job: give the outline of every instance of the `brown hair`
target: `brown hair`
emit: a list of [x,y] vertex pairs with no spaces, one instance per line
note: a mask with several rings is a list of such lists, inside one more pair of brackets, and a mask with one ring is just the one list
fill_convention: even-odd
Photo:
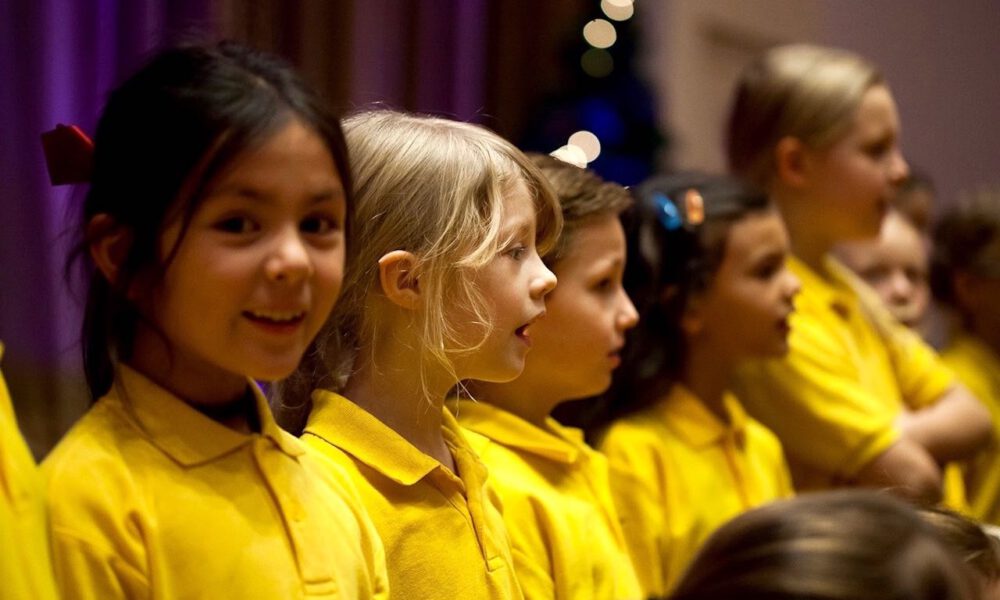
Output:
[[591,219],[611,215],[618,215],[634,203],[629,191],[621,185],[604,180],[593,171],[571,164],[549,155],[528,152],[527,157],[539,168],[554,190],[561,205],[564,226],[558,242],[544,257],[546,264],[550,266],[563,258],[572,241],[574,233],[583,225]]
[[971,600],[978,597],[978,583],[969,569],[962,564],[928,524],[921,520],[913,508],[887,494],[866,490],[842,490],[801,496],[795,499],[773,503],[739,516],[714,533],[691,564],[672,597],[676,600],[700,600],[731,598],[747,600]]
[[934,529],[938,535],[956,554],[963,562],[971,567],[988,582],[1000,581],[1000,540],[985,532],[978,523],[953,511],[940,507],[927,507],[919,510],[920,517]]

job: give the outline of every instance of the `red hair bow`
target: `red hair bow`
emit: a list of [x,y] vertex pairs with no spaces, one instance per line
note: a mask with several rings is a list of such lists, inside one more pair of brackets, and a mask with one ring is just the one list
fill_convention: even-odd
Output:
[[94,143],[78,126],[58,124],[55,129],[46,132],[41,135],[41,139],[51,183],[57,185],[89,182],[93,165]]

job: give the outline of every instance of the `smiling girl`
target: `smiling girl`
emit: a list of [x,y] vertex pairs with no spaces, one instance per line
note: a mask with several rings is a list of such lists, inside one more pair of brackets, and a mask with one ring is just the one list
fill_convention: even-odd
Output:
[[254,380],[276,380],[291,373],[334,305],[342,279],[352,188],[340,124],[284,64],[235,45],[212,48],[191,47],[164,52],[112,93],[98,125],[91,184],[83,207],[80,253],[91,276],[83,331],[85,368],[94,405],[45,460],[55,572],[64,596],[75,598],[368,598],[386,595],[382,548],[348,480],[305,454],[302,444],[278,428]]

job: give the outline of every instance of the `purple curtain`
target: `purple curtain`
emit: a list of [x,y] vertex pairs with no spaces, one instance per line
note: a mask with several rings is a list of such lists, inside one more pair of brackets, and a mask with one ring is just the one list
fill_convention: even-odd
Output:
[[0,339],[6,347],[1,366],[15,400],[21,427],[37,454],[44,453],[86,405],[79,367],[78,336],[81,300],[79,291],[72,297],[63,277],[63,265],[72,240],[66,233],[82,195],[70,187],[50,187],[38,135],[59,122],[77,124],[92,134],[107,91],[133,70],[157,47],[184,37],[214,36],[218,23],[211,0],[0,0],[0,243]]

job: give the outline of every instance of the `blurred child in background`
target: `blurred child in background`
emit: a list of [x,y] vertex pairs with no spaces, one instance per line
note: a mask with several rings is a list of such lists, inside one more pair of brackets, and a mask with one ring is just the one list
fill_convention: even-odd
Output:
[[[1000,436],[1000,191],[988,190],[969,196],[944,214],[935,228],[931,281],[934,294],[940,303],[955,313],[956,328],[941,355],[944,360],[992,413],[996,436]],[[973,517],[1000,526],[1000,450],[995,436],[991,445],[964,463],[966,492]]]
[[745,70],[738,84],[729,123],[727,152],[732,172],[766,189],[779,207],[788,229],[792,251],[791,267],[802,281],[786,357],[748,364],[737,379],[735,389],[752,413],[779,436],[787,452],[797,486],[806,489],[852,484],[892,487],[902,494],[933,500],[941,498],[942,464],[972,455],[989,442],[991,431],[988,413],[919,337],[891,318],[874,293],[828,253],[839,243],[875,237],[899,187],[909,174],[898,146],[899,124],[894,98],[881,75],[869,62],[849,52],[814,46],[794,45],[773,48]]
[[937,527],[924,522],[911,506],[886,494],[860,490],[844,490],[804,495],[743,514],[718,530],[708,542],[682,579],[671,600],[716,600],[726,598],[765,600],[975,600],[982,598],[982,579],[965,564],[953,546],[939,537]]

